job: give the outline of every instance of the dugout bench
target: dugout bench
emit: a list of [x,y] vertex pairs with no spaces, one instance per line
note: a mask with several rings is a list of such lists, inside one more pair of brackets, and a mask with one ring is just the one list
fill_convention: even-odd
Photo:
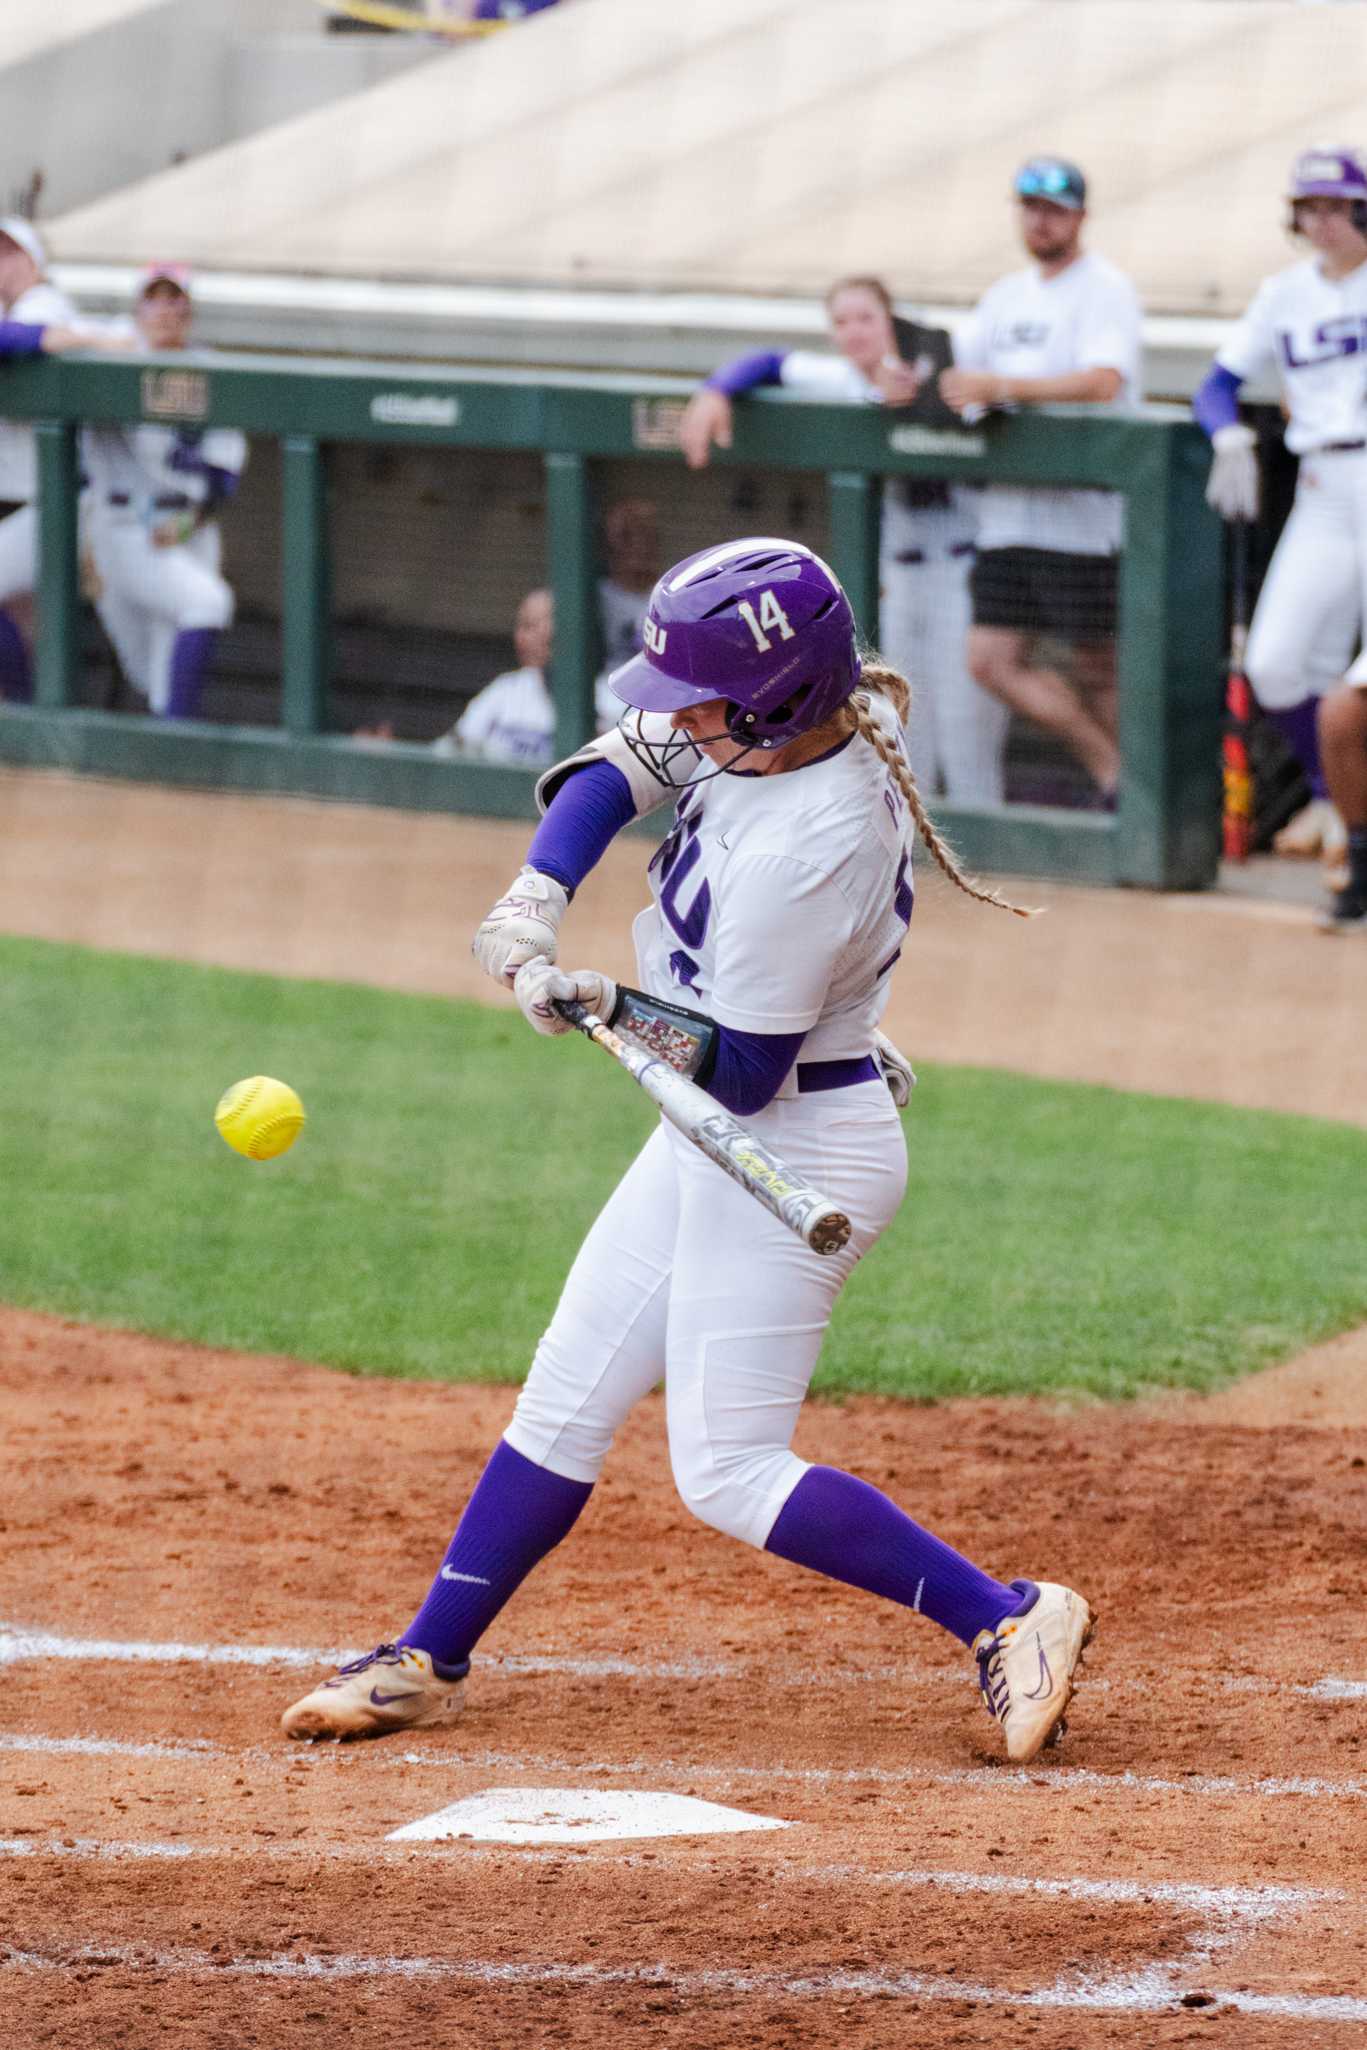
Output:
[[[595,649],[594,461],[629,459],[651,468],[650,488],[667,497],[687,384],[677,379],[421,369],[393,363],[195,355],[32,359],[0,367],[0,416],[33,420],[39,445],[42,620],[34,705],[0,711],[0,761],[182,785],[298,794],[505,817],[533,817],[531,772],[436,758],[420,746],[369,747],[329,731],[332,611],[328,500],[328,448],[348,441],[539,452],[544,466],[549,572],[557,607],[555,676],[559,751],[570,752],[591,729]],[[737,409],[734,448],[714,453],[717,466],[826,473],[831,557],[865,633],[877,630],[879,486],[883,475],[1111,488],[1127,499],[1127,546],[1121,559],[1118,655],[1123,776],[1115,815],[1018,805],[979,811],[937,800],[935,810],[969,867],[1171,889],[1207,887],[1217,876],[1224,594],[1221,526],[1203,500],[1209,444],[1181,409],[1150,407],[1132,418],[1104,417],[1083,408],[991,418],[977,427],[930,428],[873,407],[818,405],[766,391]],[[278,727],[169,722],[77,705],[81,631],[77,549],[78,425],[88,419],[226,425],[279,439],[282,465],[282,720]]]

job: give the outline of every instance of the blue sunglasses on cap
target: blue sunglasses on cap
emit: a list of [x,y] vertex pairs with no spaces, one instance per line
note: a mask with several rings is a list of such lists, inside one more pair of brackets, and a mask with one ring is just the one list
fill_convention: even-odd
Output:
[[1033,159],[1023,166],[1016,176],[1013,189],[1017,197],[1045,199],[1062,206],[1079,209],[1085,205],[1086,187],[1082,171],[1062,159]]

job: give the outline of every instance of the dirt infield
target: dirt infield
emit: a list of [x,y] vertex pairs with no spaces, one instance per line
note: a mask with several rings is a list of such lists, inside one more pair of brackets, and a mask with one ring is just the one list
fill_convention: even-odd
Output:
[[[0,1315],[7,1486],[0,1512],[0,1966],[7,2045],[294,2046],[391,2040],[432,2045],[656,2043],[685,2050],[1029,2044],[1035,2050],[1212,2042],[1308,2050],[1367,2041],[1366,1634],[1360,1597],[1367,1504],[1367,1349],[1351,1337],[1228,1395],[1127,1408],[1009,1403],[809,1406],[797,1449],[856,1469],[997,1571],[1073,1578],[1101,1608],[1101,1630],[1063,1747],[1026,1773],[1004,1768],[965,1655],[922,1621],[732,1545],[691,1521],[671,1493],[658,1399],[634,1416],[581,1523],[490,1632],[461,1722],[374,1745],[301,1751],[276,1737],[276,1718],[330,1652],[402,1627],[512,1401],[508,1391],[362,1381],[10,1312]],[[0,929],[406,987],[473,990],[465,957],[470,912],[508,879],[520,829],[0,776]],[[895,1027],[919,1053],[1367,1118],[1361,1020],[1367,953],[1252,911],[1051,889],[1052,915],[1029,930],[927,891]],[[684,1794],[786,1825],[763,1833],[537,1844],[394,1841],[405,1825],[489,1789],[532,1791],[548,1810],[584,1791]],[[620,901],[635,902],[640,849],[623,849],[578,912],[585,958],[620,966]],[[1232,1001],[1243,1003],[1237,1048],[1218,1036]]]

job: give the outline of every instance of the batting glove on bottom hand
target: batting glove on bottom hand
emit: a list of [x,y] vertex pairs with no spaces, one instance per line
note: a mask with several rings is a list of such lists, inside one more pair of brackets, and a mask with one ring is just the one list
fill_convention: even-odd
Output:
[[568,895],[559,881],[525,865],[505,895],[493,906],[477,930],[470,950],[485,973],[505,987],[511,986],[520,969],[534,958],[555,962],[558,948],[558,926],[568,906]]
[[1258,514],[1260,477],[1254,429],[1243,423],[1230,423],[1216,430],[1212,438],[1214,455],[1205,493],[1208,504],[1226,520],[1255,520]]
[[550,1036],[559,1036],[575,1028],[555,1007],[557,1003],[577,1002],[605,1023],[616,1005],[618,991],[614,979],[593,970],[565,971],[542,959],[529,962],[518,971],[513,987],[518,1004],[534,1030]]
[[906,1107],[916,1082],[914,1071],[904,1055],[881,1031],[875,1031],[875,1050],[878,1063],[895,1105],[900,1109]]

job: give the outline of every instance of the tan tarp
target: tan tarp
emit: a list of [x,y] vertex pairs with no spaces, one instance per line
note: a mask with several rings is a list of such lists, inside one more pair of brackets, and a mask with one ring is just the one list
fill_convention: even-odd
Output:
[[1262,274],[1290,259],[1280,200],[1292,154],[1309,143],[1367,136],[1367,9],[1258,0],[689,0],[569,0],[561,7],[352,97],[114,194],[51,224],[61,258],[129,261],[170,253],[213,267],[354,276],[811,293],[845,270],[877,270],[906,297],[963,302],[1021,259],[1006,195],[1013,167],[1037,149],[1075,156],[1092,180],[1092,242],[1133,275],[1151,312],[1237,312]]

